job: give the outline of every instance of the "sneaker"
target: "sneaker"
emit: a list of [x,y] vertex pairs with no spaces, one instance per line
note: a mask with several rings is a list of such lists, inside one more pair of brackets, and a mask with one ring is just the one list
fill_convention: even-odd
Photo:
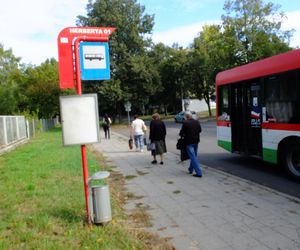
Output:
[[157,160],[154,160],[150,163],[154,164],[157,164]]
[[162,165],[165,163],[162,161],[159,163]]
[[140,152],[143,152],[143,149],[141,149]]

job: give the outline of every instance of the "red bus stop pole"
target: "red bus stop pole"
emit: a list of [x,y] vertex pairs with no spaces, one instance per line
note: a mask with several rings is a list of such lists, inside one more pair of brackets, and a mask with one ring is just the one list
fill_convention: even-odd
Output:
[[[100,39],[102,42],[107,41],[108,41],[108,38],[101,38],[103,39],[87,37],[83,36],[84,37],[78,37],[75,41],[75,53],[76,73],[76,91],[78,95],[81,95],[82,93],[81,79],[80,68],[79,43],[84,40],[91,41],[98,41],[99,43]],[[83,170],[84,186],[85,193],[86,211],[86,217],[88,225],[92,224],[91,223],[89,209],[89,201],[88,196],[89,198],[88,179],[88,167],[86,153],[86,147],[85,145],[81,145],[82,163]]]
[[[86,212],[86,216],[87,224],[90,225],[91,223],[90,218],[89,205],[89,201],[88,196],[89,198],[88,181],[88,168],[86,152],[86,145],[81,145],[82,163],[83,170],[84,188],[85,194]],[[80,68],[79,51],[79,45],[80,39],[77,39],[75,42],[75,51],[76,71],[76,91],[78,95],[81,95],[82,93],[81,80]]]

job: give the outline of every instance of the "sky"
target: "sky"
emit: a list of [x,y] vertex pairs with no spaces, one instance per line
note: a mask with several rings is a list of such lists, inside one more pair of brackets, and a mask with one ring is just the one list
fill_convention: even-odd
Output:
[[[21,57],[21,62],[26,64],[39,65],[49,58],[58,58],[57,45],[57,37],[60,31],[65,28],[75,26],[78,15],[87,16],[86,7],[89,0],[0,0],[0,43],[7,49],[12,49],[13,53],[16,57]],[[144,14],[150,14],[155,16],[155,23],[152,36],[153,41],[157,43],[162,42],[167,45],[171,46],[175,42],[181,46],[186,47],[191,44],[193,40],[200,32],[204,24],[220,23],[221,15],[225,13],[223,9],[225,0],[137,0],[141,5],[145,6],[145,10]],[[272,2],[281,6],[280,10],[284,12],[287,17],[283,23],[282,30],[294,29],[295,31],[293,38],[290,45],[294,47],[300,46],[300,0],[269,0],[263,2]]]

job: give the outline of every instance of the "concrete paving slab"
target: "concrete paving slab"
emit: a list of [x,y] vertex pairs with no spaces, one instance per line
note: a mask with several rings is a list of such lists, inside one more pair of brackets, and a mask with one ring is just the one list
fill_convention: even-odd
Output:
[[203,178],[197,178],[190,176],[187,172],[188,162],[179,162],[178,155],[167,152],[164,165],[151,165],[152,158],[149,152],[134,152],[128,149],[128,138],[113,132],[110,140],[103,140],[98,144],[92,146],[101,153],[125,176],[135,176],[126,180],[126,188],[137,196],[139,196],[139,200],[128,200],[127,209],[132,209],[139,203],[148,206],[153,226],[148,229],[164,237],[168,237],[177,249],[225,250],[229,249],[238,250],[248,249],[271,250],[300,250],[300,200],[254,183],[202,165],[204,172]]

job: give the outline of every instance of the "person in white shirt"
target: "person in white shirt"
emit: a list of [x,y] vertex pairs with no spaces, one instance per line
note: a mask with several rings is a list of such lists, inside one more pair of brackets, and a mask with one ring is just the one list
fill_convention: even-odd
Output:
[[145,124],[144,121],[138,118],[138,115],[134,115],[134,120],[132,121],[131,128],[131,135],[133,135],[134,140],[137,152],[138,151],[143,152],[144,144],[144,133],[146,130],[147,129]]

